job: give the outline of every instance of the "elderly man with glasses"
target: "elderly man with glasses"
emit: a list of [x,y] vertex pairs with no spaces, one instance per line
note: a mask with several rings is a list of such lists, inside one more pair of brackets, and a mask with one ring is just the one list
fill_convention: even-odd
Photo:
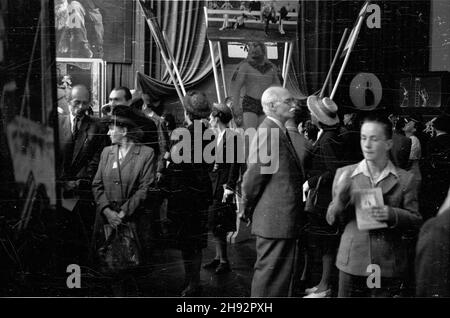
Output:
[[252,234],[256,235],[256,248],[257,256],[251,290],[251,297],[286,297],[292,295],[292,286],[295,266],[296,242],[300,226],[302,185],[304,180],[300,161],[285,127],[286,121],[294,116],[296,105],[295,100],[287,89],[280,87],[269,87],[262,95],[262,107],[266,117],[259,127],[251,143],[247,169],[243,178],[244,219],[248,219],[252,224]]

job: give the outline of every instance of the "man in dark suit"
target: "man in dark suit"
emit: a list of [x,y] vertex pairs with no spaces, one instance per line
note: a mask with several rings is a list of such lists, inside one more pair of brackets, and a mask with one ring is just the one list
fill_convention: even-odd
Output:
[[297,155],[302,165],[302,172],[304,175],[305,164],[307,160],[311,157],[312,153],[312,144],[301,134],[297,128],[301,121],[301,111],[298,107],[294,112],[294,118],[288,119],[285,124],[288,133],[291,139],[293,146],[297,153]]
[[[69,115],[64,115],[59,117],[59,133],[61,162],[58,172],[58,176],[63,192],[63,208],[69,212],[68,216],[71,229],[73,229],[73,233],[78,230],[84,239],[88,243],[94,220],[95,210],[91,189],[91,183],[96,173],[103,148],[109,144],[105,127],[100,124],[98,120],[92,117],[87,114],[90,106],[90,93],[84,85],[77,85],[72,88],[71,97],[69,104]],[[81,240],[74,234],[73,240]]]
[[430,219],[422,226],[416,248],[415,270],[416,276],[416,297],[450,297],[450,188],[446,199],[442,205],[436,217]]
[[433,127],[437,135],[429,140],[426,153],[427,155],[422,166],[423,173],[423,192],[422,196],[425,200],[422,200],[422,213],[425,219],[435,216],[441,203],[445,199],[450,183],[450,115],[440,115],[433,120]]
[[403,128],[406,123],[404,119],[400,118],[396,123],[392,138],[393,145],[390,151],[390,155],[391,159],[395,166],[405,170],[408,169],[409,158],[411,149],[412,143],[411,139],[407,137],[403,134]]
[[[242,185],[245,217],[252,221],[252,234],[256,235],[256,246],[257,256],[251,290],[251,297],[285,297],[291,295],[296,255],[296,241],[299,231],[299,221],[301,212],[301,199],[303,178],[300,161],[285,127],[285,122],[292,117],[295,106],[295,101],[289,91],[280,87],[270,87],[262,94],[262,104],[264,112],[267,116],[258,128],[256,134],[251,142],[247,169],[244,175]],[[271,160],[263,160],[266,155]]]

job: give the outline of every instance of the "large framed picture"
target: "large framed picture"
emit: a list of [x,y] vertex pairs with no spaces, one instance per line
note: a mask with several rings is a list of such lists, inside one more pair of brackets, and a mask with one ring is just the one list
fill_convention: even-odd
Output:
[[429,73],[417,74],[410,74],[403,76],[399,79],[399,84],[398,103],[401,109],[412,109],[416,110],[421,109],[437,109],[444,108],[449,106],[449,98],[450,94],[447,88],[450,82],[449,72],[427,72]]
[[95,115],[99,115],[100,106],[106,103],[106,78],[105,74],[106,70],[106,62],[100,59],[63,58],[57,58],[57,67],[58,105],[58,111],[62,114],[68,113],[68,103],[70,96],[70,89],[77,84],[82,84],[88,87],[91,93],[92,109]]
[[128,0],[55,0],[56,52],[57,57],[82,58],[100,58],[112,63],[131,63],[132,45],[133,17],[135,5],[134,1]]

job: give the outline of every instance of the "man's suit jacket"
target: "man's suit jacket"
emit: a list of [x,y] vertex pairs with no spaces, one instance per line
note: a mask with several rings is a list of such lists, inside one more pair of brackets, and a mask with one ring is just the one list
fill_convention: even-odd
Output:
[[101,125],[98,119],[88,116],[84,116],[81,122],[78,134],[75,140],[72,139],[70,116],[59,116],[59,127],[60,151],[62,162],[59,174],[61,180],[69,181],[80,180],[89,185],[96,173],[99,162],[101,152],[105,146],[109,145],[109,139],[107,135],[106,127]]
[[[274,122],[267,117],[257,129],[257,133],[251,142],[250,155],[246,171],[243,177],[243,198],[246,217],[252,217],[252,234],[265,238],[278,239],[290,239],[298,236],[301,207],[303,177],[301,171],[301,164],[293,147],[289,142],[283,130]],[[260,150],[264,156],[266,151],[265,146],[269,149],[269,157],[274,156],[270,162],[265,164],[258,160],[252,160],[252,155],[256,155],[256,151]],[[261,169],[275,163],[278,160],[278,169],[270,174],[262,174]],[[272,129],[279,131],[277,139],[273,133]],[[278,154],[275,153],[278,148]]]
[[[391,207],[395,215],[395,222],[390,227],[376,230],[358,230],[356,222],[354,208],[352,202],[343,212],[336,209],[338,200],[336,191],[337,183],[343,173],[346,172],[351,176],[358,164],[338,168],[333,183],[333,199],[328,208],[328,218],[332,213],[346,225],[341,238],[336,264],[339,269],[346,273],[359,276],[368,276],[366,269],[369,264],[376,264],[380,266],[382,277],[401,277],[406,273],[408,266],[408,259],[407,254],[409,241],[403,238],[417,231],[422,223],[422,218],[418,211],[417,186],[413,174],[397,168],[398,178],[391,173],[376,186],[382,189],[384,204]],[[361,173],[351,177],[351,189],[367,189],[372,187],[368,177]]]
[[428,220],[421,229],[416,249],[415,267],[416,279],[416,297],[450,297],[450,210],[447,210],[437,216]]
[[302,172],[304,176],[305,174],[305,165],[307,161],[312,155],[312,145],[303,135],[299,133],[298,129],[295,127],[287,127],[288,132],[295,150],[302,166]]
[[411,139],[401,134],[394,132],[392,137],[393,143],[390,153],[391,159],[395,166],[404,169],[408,168],[409,159],[412,143]]
[[157,162],[157,172],[163,173],[166,165],[166,161],[164,158],[165,154],[169,151],[169,137],[167,129],[163,119],[159,115],[154,114],[153,116],[146,116],[149,118],[155,123],[158,137],[159,152]]

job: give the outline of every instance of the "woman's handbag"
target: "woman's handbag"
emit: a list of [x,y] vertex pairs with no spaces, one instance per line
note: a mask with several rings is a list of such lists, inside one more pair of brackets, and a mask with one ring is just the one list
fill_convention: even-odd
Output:
[[100,262],[100,267],[103,272],[115,272],[131,268],[141,264],[140,250],[134,226],[130,223],[124,223],[126,224],[121,224],[115,228],[109,225],[104,225],[105,234],[107,238],[104,245],[98,250],[98,255]]
[[308,213],[317,213],[318,207],[317,205],[318,201],[318,195],[319,189],[322,179],[321,175],[318,180],[317,184],[315,188],[309,190],[307,196],[304,210]]
[[[331,201],[331,196],[329,197],[327,196],[324,188],[327,185],[324,185],[322,177],[320,176],[317,183],[316,187],[310,190],[307,197],[304,210],[305,210],[307,217],[307,230],[309,233],[317,235],[334,236],[339,234],[339,229],[335,226],[331,226],[326,222],[326,217],[328,206]],[[331,188],[329,191],[331,192]]]

